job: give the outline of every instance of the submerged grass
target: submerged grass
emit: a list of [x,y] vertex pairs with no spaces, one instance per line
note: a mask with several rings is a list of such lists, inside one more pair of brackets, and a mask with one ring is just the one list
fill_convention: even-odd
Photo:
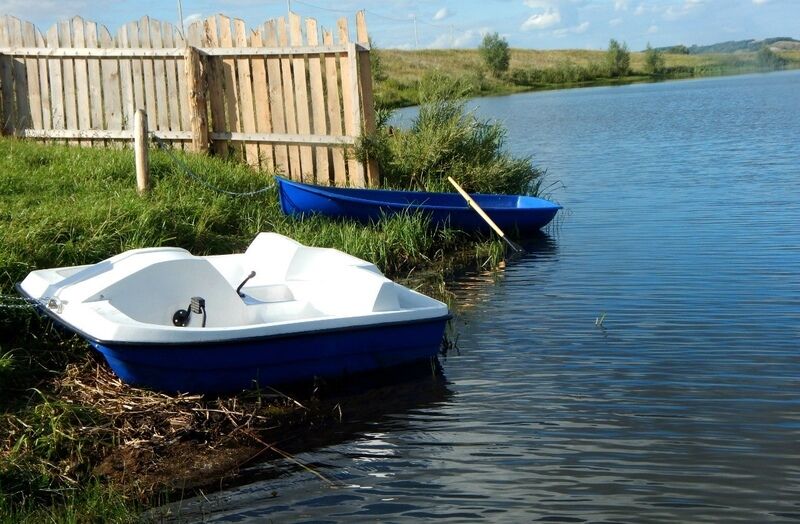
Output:
[[[304,244],[337,248],[377,264],[389,276],[400,277],[426,269],[442,273],[451,270],[455,252],[477,263],[496,264],[504,254],[501,242],[471,238],[457,231],[430,229],[427,218],[419,214],[398,215],[368,226],[313,217],[300,221],[282,215],[275,191],[248,197],[235,197],[210,191],[184,175],[171,159],[161,151],[151,151],[152,192],[140,197],[135,190],[133,156],[130,150],[87,149],[0,139],[0,402],[0,522],[83,522],[132,520],[149,498],[191,468],[201,472],[206,456],[200,451],[246,440],[252,445],[262,429],[306,424],[314,412],[283,401],[270,392],[255,392],[218,399],[175,397],[131,388],[117,381],[81,340],[59,332],[16,298],[12,285],[34,269],[94,263],[130,248],[176,245],[200,255],[242,251],[259,231],[273,231],[291,236]],[[242,193],[271,184],[271,176],[214,158],[186,155],[184,159],[194,172],[216,186]],[[221,462],[220,469],[201,477],[207,483],[237,464],[235,457]],[[197,458],[189,465],[173,456],[172,469],[166,468],[164,455],[177,452]],[[156,475],[158,480],[136,484],[128,481],[135,475]],[[183,449],[178,446],[190,443],[196,447]]]

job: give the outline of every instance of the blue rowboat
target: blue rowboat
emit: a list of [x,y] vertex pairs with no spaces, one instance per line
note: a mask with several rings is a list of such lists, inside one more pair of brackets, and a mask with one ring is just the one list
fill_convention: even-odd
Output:
[[275,233],[260,233],[244,253],[213,256],[195,256],[183,249],[166,247],[130,250],[93,265],[34,270],[16,288],[57,323],[82,336],[104,356],[114,372],[126,382],[161,390],[206,393],[240,390],[258,384],[262,386],[296,382],[318,377],[334,377],[406,364],[436,357],[449,316],[447,305],[388,280],[374,265],[333,249],[308,247]]
[[[458,193],[445,193],[328,187],[300,183],[276,176],[282,211],[286,214],[298,216],[309,214],[318,214],[335,218],[346,218],[364,222],[378,221],[382,216],[418,210],[430,215],[431,221],[435,226],[447,226],[469,232],[489,230],[486,223]],[[547,200],[535,197],[515,195],[483,194],[471,194],[472,198],[492,219],[505,232],[531,233],[540,229],[551,221],[561,207]]]

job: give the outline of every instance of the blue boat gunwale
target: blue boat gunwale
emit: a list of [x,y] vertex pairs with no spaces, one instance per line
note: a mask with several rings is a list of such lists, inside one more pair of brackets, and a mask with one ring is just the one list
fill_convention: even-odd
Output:
[[[277,340],[339,332],[356,331],[404,325],[411,326],[419,324],[450,321],[454,316],[450,313],[441,316],[411,320],[392,321],[352,326],[344,326],[269,335],[265,335],[227,339],[221,339],[186,342],[149,342],[104,340],[96,338],[67,322],[46,307],[40,304],[34,307],[57,324],[80,336],[89,342],[110,347],[135,347],[145,349],[154,349],[163,347],[204,346],[235,345],[255,342]],[[26,300],[37,301],[21,287],[21,282],[16,282],[15,288]]]
[[[383,207],[407,209],[411,207],[418,207],[422,209],[439,210],[470,210],[470,206],[464,201],[463,206],[428,204],[424,201],[418,202],[404,202],[382,201],[351,196],[341,190],[373,191],[384,193],[398,193],[423,196],[427,195],[444,196],[451,198],[458,195],[457,193],[414,191],[383,189],[355,188],[333,187],[310,184],[294,181],[281,176],[275,175],[279,182],[279,187],[284,183],[326,198],[335,198],[350,202],[374,206],[379,205]],[[549,205],[534,208],[530,207],[511,206],[505,207],[494,207],[488,204],[481,204],[482,208],[490,210],[494,212],[539,209],[544,210],[553,209],[562,210],[562,206],[543,198],[527,195],[516,195],[477,193],[469,193],[473,197],[482,197],[516,199],[518,202],[520,198],[532,199]]]

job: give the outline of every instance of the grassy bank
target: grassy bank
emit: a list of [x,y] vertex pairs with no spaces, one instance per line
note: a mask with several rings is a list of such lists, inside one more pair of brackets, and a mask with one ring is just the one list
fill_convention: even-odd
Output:
[[[235,474],[236,468],[258,456],[279,456],[309,428],[334,422],[336,410],[312,395],[298,403],[269,389],[220,398],[164,395],[123,385],[81,340],[57,331],[14,298],[13,285],[33,269],[93,263],[131,248],[170,245],[183,247],[198,255],[242,251],[259,231],[276,231],[306,244],[336,248],[376,263],[389,277],[401,278],[433,268],[440,277],[459,265],[494,264],[503,257],[503,244],[493,239],[477,239],[453,230],[431,230],[424,216],[410,214],[387,219],[369,226],[315,217],[300,221],[282,215],[275,191],[240,198],[212,191],[186,176],[164,152],[151,152],[152,193],[141,197],[135,192],[133,152],[38,144],[7,138],[0,139],[0,428],[0,521],[131,521],[141,509],[183,490],[208,485]],[[213,185],[237,192],[253,191],[271,182],[271,176],[217,159],[190,155],[184,158],[192,170]],[[338,416],[349,408],[346,402],[337,401]],[[528,181],[539,173],[529,166]]]
[[[235,477],[238,467],[258,457],[290,457],[308,440],[308,429],[329,426],[364,399],[346,400],[338,397],[329,404],[309,385],[299,402],[267,388],[216,398],[193,395],[168,395],[131,387],[120,382],[84,341],[60,332],[14,296],[13,284],[35,269],[94,263],[131,248],[169,245],[183,247],[198,255],[241,252],[260,231],[276,231],[309,245],[335,248],[376,263],[387,276],[403,279],[412,274],[436,275],[433,287],[443,291],[443,276],[459,266],[497,264],[505,254],[501,241],[471,237],[456,231],[430,228],[426,218],[418,214],[399,215],[370,225],[312,217],[300,221],[282,215],[275,190],[248,196],[233,196],[207,188],[185,174],[165,152],[151,151],[152,192],[140,197],[135,189],[133,155],[130,150],[85,149],[2,138],[0,142],[0,443],[0,521],[131,521],[144,508],[184,492]],[[359,147],[379,162],[387,184],[397,187],[442,188],[445,176],[454,175],[471,191],[536,193],[543,174],[528,158],[513,158],[503,149],[504,128],[463,113],[463,82],[439,80],[421,84],[425,102],[412,129],[391,134],[384,124]],[[233,192],[248,193],[272,183],[272,176],[215,158],[190,155],[183,157],[191,170],[211,185]]]
[[[611,78],[604,65],[605,51],[575,50],[538,50],[512,49],[509,71],[497,79],[489,74],[477,49],[403,51],[399,50],[378,49],[380,69],[376,83],[376,97],[385,107],[399,107],[417,104],[419,100],[418,81],[427,74],[434,72],[461,79],[468,83],[474,96],[495,95],[534,90],[650,81],[762,71],[756,52],[745,52],[689,55],[665,52],[664,70],[657,74],[645,73],[645,53],[631,52],[631,74],[622,78]],[[794,68],[800,67],[800,51],[783,51],[776,53],[788,61],[787,67]]]

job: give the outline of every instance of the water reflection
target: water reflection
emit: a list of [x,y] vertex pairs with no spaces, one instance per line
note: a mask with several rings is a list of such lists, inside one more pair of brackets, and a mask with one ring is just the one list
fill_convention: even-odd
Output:
[[[335,508],[344,501],[358,498],[354,493],[372,488],[368,479],[390,479],[394,467],[411,465],[404,462],[401,449],[391,435],[408,428],[410,421],[422,415],[436,419],[439,407],[447,403],[453,394],[444,376],[424,363],[391,369],[388,373],[361,375],[351,382],[339,382],[326,386],[325,402],[341,412],[342,422],[304,435],[302,441],[282,444],[282,449],[296,453],[298,461],[269,459],[249,466],[241,471],[234,484],[221,493],[207,495],[169,505],[159,509],[160,519],[165,522],[212,521],[234,522],[261,518],[290,509],[282,503],[286,497],[296,496],[296,490],[310,490],[318,494],[308,505],[318,508],[327,507]],[[435,433],[416,434],[414,439],[431,446],[440,444]],[[343,461],[350,463],[358,476],[336,466]],[[314,476],[306,467],[322,473],[324,480]]]
[[498,268],[480,271],[470,271],[457,277],[457,284],[448,286],[453,298],[451,307],[456,314],[462,314],[470,311],[481,305],[494,300],[506,277],[505,273],[509,266],[516,266],[535,263],[540,260],[557,258],[558,247],[556,237],[551,233],[541,231],[518,241],[524,251],[506,263],[501,263]]

